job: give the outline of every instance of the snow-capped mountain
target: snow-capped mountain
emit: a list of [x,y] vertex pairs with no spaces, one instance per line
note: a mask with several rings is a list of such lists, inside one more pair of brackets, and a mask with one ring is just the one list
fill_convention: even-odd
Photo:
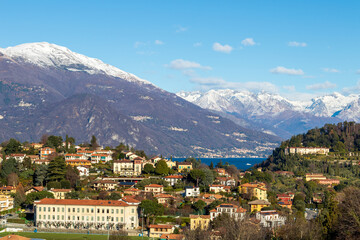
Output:
[[145,83],[146,84],[152,84],[145,80],[141,79],[134,75],[121,70],[115,67],[105,63],[100,60],[95,58],[91,58],[81,54],[73,52],[65,47],[45,42],[38,42],[36,43],[28,43],[2,49],[0,47],[0,52],[18,61],[22,61],[36,65],[43,68],[50,67],[64,69],[70,71],[79,71],[86,72],[90,74],[105,74],[111,76],[120,78],[128,81]]
[[68,134],[80,142],[88,141],[94,134],[102,145],[116,146],[121,142],[145,151],[150,154],[160,154],[178,156],[267,156],[280,141],[280,138],[252,129],[239,126],[232,121],[208,110],[204,109],[131,74],[92,58],[73,52],[66,48],[54,44],[44,43],[30,43],[4,49],[0,49],[0,130],[0,142],[12,138],[16,138],[21,141],[38,141],[43,134],[64,136]]
[[354,94],[346,96],[336,92],[332,94],[315,98],[310,101],[291,101],[277,94],[262,92],[254,93],[247,91],[237,91],[236,90],[213,90],[203,93],[198,91],[194,92],[179,92],[177,95],[203,108],[211,110],[220,114],[232,120],[240,125],[249,127],[250,126],[258,128],[264,132],[271,133],[286,138],[292,135],[307,131],[309,129],[316,127],[320,127],[326,123],[334,123],[345,120],[350,121],[360,121],[360,106],[359,108],[360,95]]
[[[355,94],[353,94],[346,96],[336,92],[332,94],[323,96],[312,99],[312,104],[308,106],[307,105],[305,110],[309,111],[315,115],[315,116],[330,117],[334,116],[338,116],[341,111],[347,108],[353,102],[359,99],[359,95]],[[346,120],[350,120],[345,113],[342,118],[342,119]]]

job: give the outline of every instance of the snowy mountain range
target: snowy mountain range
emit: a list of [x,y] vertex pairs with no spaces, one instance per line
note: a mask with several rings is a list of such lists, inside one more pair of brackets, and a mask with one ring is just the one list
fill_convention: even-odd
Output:
[[166,156],[210,156],[214,157],[267,156],[280,141],[279,137],[235,124],[234,122],[211,111],[202,108],[179,97],[175,94],[167,92],[155,86],[149,82],[101,61],[71,51],[65,47],[43,42],[23,44],[18,46],[0,49],[0,130],[0,141],[4,141],[10,138],[15,138],[21,141],[38,141],[43,134],[64,136],[68,134],[81,143],[89,140],[94,134],[102,145],[116,146],[121,142],[145,151],[150,154],[162,154]]
[[314,127],[320,127],[327,123],[334,123],[342,121],[351,121],[360,122],[360,94],[353,94],[346,96],[336,92],[332,94],[315,98],[310,101],[292,101],[279,95],[266,92],[261,92],[255,93],[247,91],[228,90],[213,90],[203,93],[198,91],[194,92],[179,92],[177,95],[201,107],[218,113],[232,120],[238,124],[247,127],[251,126],[260,128],[264,132],[271,133],[286,138],[294,134],[298,134]]

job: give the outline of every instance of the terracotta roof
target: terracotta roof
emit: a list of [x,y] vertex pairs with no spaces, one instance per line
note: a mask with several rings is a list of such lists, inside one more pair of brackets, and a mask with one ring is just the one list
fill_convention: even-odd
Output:
[[6,240],[10,239],[11,240],[32,240],[29,238],[17,235],[6,235],[8,236],[1,237],[0,240]]
[[129,189],[125,189],[124,192],[127,191],[136,192],[141,191],[141,190],[134,188],[127,188]]
[[170,178],[178,179],[182,179],[183,177],[184,176],[176,175],[171,175],[163,177],[165,178],[172,179]]
[[190,215],[189,217],[193,219],[201,218],[204,219],[210,219],[210,215]]
[[35,186],[31,189],[35,189],[37,191],[43,191],[44,189],[44,187],[42,186]]
[[267,201],[263,200],[255,200],[247,203],[250,205],[270,205],[271,203]]
[[52,189],[49,191],[56,192],[70,192],[73,190],[69,189]]
[[158,194],[153,197],[157,198],[175,198],[171,195],[167,194]]
[[141,201],[135,199],[131,196],[125,196],[121,199],[124,201],[128,203],[140,203]]
[[109,200],[86,200],[66,199],[54,199],[44,198],[44,199],[37,201],[33,202],[38,205],[41,204],[60,205],[81,205],[100,206],[125,206],[123,207],[129,206],[128,204],[123,201]]
[[173,225],[157,225],[153,224],[148,226],[150,227],[148,228],[165,228],[170,229],[174,227]]
[[163,186],[161,185],[155,184],[152,184],[144,186],[147,187],[155,187],[159,188],[159,187],[163,188]]
[[178,162],[177,165],[192,165],[192,163],[190,162]]
[[162,234],[160,237],[160,239],[175,240],[180,240],[184,239],[184,235],[180,234]]
[[65,157],[73,156],[76,157],[74,156],[81,157],[84,155],[80,154],[65,154]]

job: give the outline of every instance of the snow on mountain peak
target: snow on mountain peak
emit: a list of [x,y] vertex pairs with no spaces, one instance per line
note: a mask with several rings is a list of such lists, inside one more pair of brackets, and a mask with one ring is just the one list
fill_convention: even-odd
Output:
[[115,67],[105,63],[100,60],[95,58],[91,58],[81,54],[73,52],[65,47],[45,42],[37,42],[35,43],[27,43],[12,47],[5,48],[0,50],[4,54],[14,59],[19,60],[39,66],[43,68],[50,67],[65,69],[71,71],[82,71],[91,74],[103,74],[124,79],[131,82],[140,82],[146,84],[152,84],[145,80],[141,79],[134,75],[121,70]]

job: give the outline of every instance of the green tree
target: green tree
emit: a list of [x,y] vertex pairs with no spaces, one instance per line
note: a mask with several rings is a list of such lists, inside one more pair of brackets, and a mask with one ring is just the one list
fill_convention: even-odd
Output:
[[156,165],[155,172],[156,174],[164,176],[169,174],[169,166],[168,168],[167,164],[165,160],[161,160],[159,161],[158,161]]
[[12,137],[6,145],[3,151],[4,151],[5,154],[8,155],[15,153],[20,153],[22,150],[22,146],[20,142],[13,138]]
[[54,198],[54,197],[53,193],[46,191],[42,191],[38,192],[33,192],[26,195],[26,199],[25,203],[29,205],[34,203],[35,200],[40,200],[46,198]]
[[1,168],[1,177],[4,179],[6,179],[9,174],[14,173],[19,173],[18,165],[17,161],[13,158],[9,158],[8,160],[4,160],[2,163]]
[[92,150],[94,150],[98,148],[99,146],[97,142],[97,138],[93,135],[90,142],[90,146]]
[[144,200],[140,203],[139,207],[141,210],[143,215],[146,219],[147,225],[149,224],[150,217],[154,217],[163,215],[164,211],[164,207],[163,205],[156,202],[157,201],[149,200]]
[[46,146],[52,148],[59,149],[61,146],[62,148],[63,140],[61,136],[56,136],[52,135],[50,136],[49,136],[45,145]]
[[144,165],[143,172],[147,174],[153,173],[155,170],[155,169],[152,164],[151,164],[148,163]]
[[193,207],[195,211],[199,213],[200,212],[201,214],[206,206],[206,204],[203,200],[199,200],[193,204],[192,207]]
[[55,158],[55,159],[50,162],[48,168],[48,173],[47,180],[50,181],[56,181],[60,182],[61,180],[65,179],[66,169],[66,164],[64,158],[60,156],[56,157]]
[[113,192],[108,196],[109,201],[110,200],[117,200],[121,199],[121,195],[119,193]]
[[46,165],[36,165],[35,171],[34,174],[34,179],[33,177],[34,185],[37,186],[44,186],[45,181],[47,174],[48,166]]
[[199,186],[199,181],[205,177],[205,176],[204,172],[200,169],[194,169],[190,171],[189,176],[192,178],[190,179],[196,183],[196,186]]
[[65,176],[66,180],[68,180],[70,182],[70,186],[73,188],[75,188],[80,179],[79,172],[75,167],[72,167],[68,165],[66,168],[66,172]]

